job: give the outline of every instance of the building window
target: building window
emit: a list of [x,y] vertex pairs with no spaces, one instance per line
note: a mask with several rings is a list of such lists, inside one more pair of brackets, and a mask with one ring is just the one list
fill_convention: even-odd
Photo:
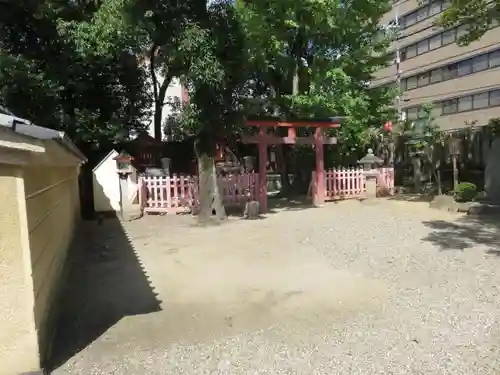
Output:
[[417,22],[423,21],[429,17],[429,8],[430,7],[426,6],[417,11]]
[[459,112],[472,110],[473,108],[473,101],[472,96],[467,96],[465,97],[459,98],[458,103],[458,110]]
[[458,64],[452,64],[442,68],[443,80],[449,80],[457,77],[458,75]]
[[487,91],[486,93],[482,93],[473,95],[473,108],[475,109],[479,109],[488,107],[489,103],[489,94]]
[[494,90],[496,91],[492,91],[488,94],[490,95],[489,100],[489,105],[492,106],[496,106],[500,105],[500,90]]
[[432,50],[437,49],[441,47],[441,35],[438,35],[431,37],[429,41],[429,49]]
[[404,17],[404,23],[406,28],[411,26],[417,23],[417,14],[416,12],[412,12]]
[[429,51],[429,40],[427,39],[422,41],[417,44],[417,54],[423,54]]
[[448,30],[442,33],[442,46],[443,46],[454,43],[456,40],[456,36],[455,29],[451,29],[453,30]]
[[442,1],[434,1],[430,4],[429,15],[431,16],[435,15],[441,12],[442,8]]
[[437,83],[442,81],[442,70],[441,68],[437,68],[439,69],[432,70],[430,74],[430,83]]
[[[418,54],[426,53],[426,52],[437,49],[456,42],[461,37],[469,33],[469,27],[466,25],[462,25],[445,31],[405,47],[408,50],[412,49],[403,59],[414,57]],[[414,12],[402,18],[402,24],[406,24],[406,27],[415,24],[417,15],[418,12],[430,14],[428,8],[424,8],[420,10],[416,13]],[[500,26],[500,21],[495,24],[491,25],[490,29]],[[449,6],[444,4],[440,7],[444,10]],[[414,47],[416,51],[413,51]],[[449,2],[446,2],[447,5]]]
[[442,103],[442,113],[443,115],[456,113],[458,108],[458,100],[456,99],[450,99],[452,100],[447,100]]
[[417,54],[417,46],[414,44],[407,47],[406,48],[406,59],[408,59],[416,56]]
[[472,70],[473,72],[477,72],[488,69],[489,63],[487,54],[486,54],[472,58]]
[[417,76],[412,76],[414,77],[409,77],[406,81],[406,86],[407,90],[409,90],[417,88],[418,84],[418,81]]
[[416,120],[418,116],[418,108],[416,107],[412,107],[414,108],[408,108],[406,112],[407,112],[407,119],[410,120]]
[[500,66],[500,50],[492,52],[489,55],[489,67],[492,68],[499,66]]
[[453,114],[457,112],[461,112],[473,110],[477,110],[495,106],[500,106],[500,89],[488,92],[484,92],[476,94],[471,95],[467,95],[455,99],[447,100],[441,102],[441,106],[442,110],[441,115],[448,115]]
[[457,72],[458,72],[458,76],[462,76],[467,75],[472,73],[472,65],[470,60],[468,60],[458,63],[458,67]]
[[401,24],[403,28],[407,28],[431,17],[437,14],[447,8],[442,0],[438,0],[436,1],[426,1],[431,4],[429,4],[422,7],[406,15],[401,18],[402,20]]
[[435,69],[429,72],[422,73],[418,75],[417,83],[415,83],[414,76],[409,77],[406,79],[411,81],[408,88],[413,89],[417,84],[417,87],[421,87],[432,84],[462,76],[478,72],[495,67],[500,66],[500,50],[477,56],[471,59],[468,59],[464,61]]
[[418,87],[423,87],[427,85],[429,85],[430,81],[430,74],[431,73],[427,72],[419,75],[418,76]]

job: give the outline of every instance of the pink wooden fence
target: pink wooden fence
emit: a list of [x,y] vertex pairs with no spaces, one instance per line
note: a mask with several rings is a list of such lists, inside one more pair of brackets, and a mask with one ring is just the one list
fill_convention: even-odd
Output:
[[325,194],[325,201],[355,198],[362,196],[366,191],[364,175],[362,169],[356,168],[358,169],[334,169],[325,172],[325,181],[326,185]]
[[[194,205],[198,204],[198,181],[197,177],[187,176],[178,176],[174,175],[169,177],[165,176],[141,176],[139,182],[139,201],[145,213],[181,213],[190,212]],[[218,183],[224,206],[229,206],[242,205],[250,199],[256,199],[258,190],[258,174],[253,174],[235,175],[218,177]]]
[[226,206],[232,206],[244,204],[249,200],[256,200],[258,192],[258,175],[250,172],[249,174],[233,175],[221,177],[218,178],[218,184],[223,203]]
[[[364,172],[362,168],[352,168],[348,169],[334,169],[325,171],[325,201],[329,201],[364,197],[366,192],[365,177]],[[377,177],[377,185],[378,193],[382,196],[394,194],[394,168],[378,168],[379,174]],[[316,177],[316,173],[312,171],[312,178],[308,194],[310,197],[314,196]]]
[[[141,176],[139,180],[139,202],[145,213],[179,213],[190,212],[194,205],[198,204],[198,182],[197,177],[189,176],[178,176],[174,175],[169,177],[163,176]],[[361,198],[366,194],[365,177],[362,168],[352,168],[350,169],[333,169],[325,172],[325,201],[356,198]],[[242,205],[249,200],[258,200],[258,174],[247,174],[218,177],[218,183],[224,206],[237,206]],[[394,168],[379,168],[379,174],[377,178],[378,191],[379,195],[390,195],[394,193]],[[314,196],[316,176],[312,171],[312,179],[308,194],[310,196]]]
[[378,168],[379,174],[377,177],[377,187],[378,193],[382,196],[393,195],[395,191],[394,168]]
[[176,213],[189,212],[196,199],[194,187],[195,180],[189,176],[178,176],[174,175],[170,177],[164,176],[141,176],[139,180],[139,201],[144,213]]

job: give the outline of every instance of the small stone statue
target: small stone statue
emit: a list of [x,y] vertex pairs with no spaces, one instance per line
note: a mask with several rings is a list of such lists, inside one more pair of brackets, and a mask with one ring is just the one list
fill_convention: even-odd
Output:
[[259,202],[254,200],[252,200],[245,203],[244,215],[245,219],[258,219],[260,216],[260,209]]

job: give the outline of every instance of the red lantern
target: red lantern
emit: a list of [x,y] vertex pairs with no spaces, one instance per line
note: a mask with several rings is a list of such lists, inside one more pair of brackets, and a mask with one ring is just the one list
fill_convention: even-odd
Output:
[[391,121],[389,121],[385,123],[383,127],[384,131],[388,132],[392,132],[393,128],[393,125]]

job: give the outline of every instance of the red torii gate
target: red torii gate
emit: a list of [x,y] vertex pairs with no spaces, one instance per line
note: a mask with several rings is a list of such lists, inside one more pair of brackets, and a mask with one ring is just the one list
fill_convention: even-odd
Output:
[[[259,151],[259,198],[260,208],[262,212],[267,212],[268,207],[267,196],[267,163],[268,159],[267,150],[268,145],[287,144],[307,144],[314,145],[316,150],[316,184],[317,188],[314,198],[314,204],[319,205],[324,203],[325,196],[324,163],[324,154],[323,145],[330,145],[338,143],[336,137],[325,137],[323,134],[323,128],[336,128],[340,127],[342,117],[332,117],[325,119],[309,119],[290,121],[284,121],[277,119],[247,120],[245,126],[258,127],[259,131],[258,135],[245,135],[241,138],[243,143],[252,144],[257,144]],[[314,127],[315,131],[313,136],[303,137],[296,137],[296,127]],[[268,134],[268,127],[288,127],[288,136],[284,137]]]

